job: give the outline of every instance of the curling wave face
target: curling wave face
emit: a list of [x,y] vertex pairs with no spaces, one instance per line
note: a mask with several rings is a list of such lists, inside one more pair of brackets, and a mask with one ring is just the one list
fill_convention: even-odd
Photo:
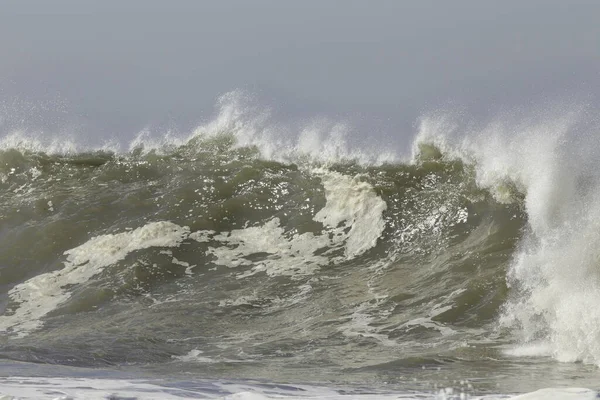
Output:
[[490,359],[550,354],[561,360],[599,363],[597,298],[598,182],[588,155],[573,161],[570,154],[581,146],[595,154],[584,137],[573,143],[564,140],[581,126],[577,112],[555,119],[504,121],[469,129],[445,115],[423,118],[411,160],[403,162],[390,153],[350,150],[339,125],[328,125],[327,135],[305,127],[296,135],[278,137],[265,115],[240,112],[238,94],[224,96],[219,116],[187,137],[156,140],[141,134],[126,151],[61,149],[41,150],[43,144],[14,133],[0,150],[0,333],[4,344],[0,356],[16,360],[91,366],[142,364],[177,371],[196,371],[208,375],[293,380],[300,370],[304,380],[400,379],[398,369],[470,361],[481,370]]

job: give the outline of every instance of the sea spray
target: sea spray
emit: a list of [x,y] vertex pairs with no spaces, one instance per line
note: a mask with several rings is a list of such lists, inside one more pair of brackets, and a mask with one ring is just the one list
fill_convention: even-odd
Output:
[[[460,157],[474,166],[478,186],[489,190],[498,201],[505,201],[507,184],[522,194],[528,224],[523,230],[524,236],[513,257],[507,278],[511,293],[500,315],[500,326],[511,328],[529,354],[550,355],[561,361],[581,361],[600,364],[600,315],[595,304],[600,304],[598,258],[600,203],[600,178],[595,162],[600,147],[594,138],[599,128],[580,107],[556,113],[552,110],[524,116],[505,115],[485,125],[462,126],[448,115],[434,116],[424,119],[416,143],[431,143],[441,148],[446,157]],[[510,354],[525,354],[516,348]]]

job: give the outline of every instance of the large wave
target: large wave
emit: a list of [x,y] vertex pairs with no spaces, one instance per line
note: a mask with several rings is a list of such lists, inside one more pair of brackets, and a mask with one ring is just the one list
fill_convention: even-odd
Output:
[[[1,285],[4,291],[0,329],[12,344],[36,351],[8,351],[4,357],[80,363],[139,361],[222,363],[269,361],[271,371],[281,348],[289,348],[296,364],[305,365],[319,359],[344,370],[390,366],[399,360],[409,364],[418,359],[482,357],[488,347],[501,348],[510,342],[509,356],[550,355],[559,360],[600,364],[598,294],[598,222],[600,188],[596,164],[596,124],[584,108],[548,107],[545,111],[505,113],[488,123],[475,123],[450,113],[434,113],[421,118],[410,158],[375,142],[370,146],[354,146],[348,126],[321,119],[298,126],[279,123],[239,91],[221,97],[216,117],[187,134],[158,135],[143,131],[124,147],[111,142],[98,148],[14,131],[0,141]],[[302,321],[300,336],[291,320]],[[150,332],[154,337],[148,342],[138,340]],[[343,355],[348,353],[361,354],[353,360]],[[119,323],[118,346],[113,339]]]

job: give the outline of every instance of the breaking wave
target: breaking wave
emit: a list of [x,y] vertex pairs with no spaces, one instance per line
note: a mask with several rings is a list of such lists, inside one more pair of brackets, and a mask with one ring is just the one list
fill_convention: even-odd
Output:
[[20,360],[85,365],[136,363],[196,364],[215,375],[235,367],[240,376],[272,376],[275,367],[284,375],[304,366],[322,365],[320,377],[352,371],[384,370],[427,360],[487,359],[490,350],[498,357],[551,356],[559,360],[600,364],[600,289],[600,189],[597,165],[597,125],[584,109],[505,114],[486,124],[475,124],[447,113],[432,114],[422,118],[410,157],[404,158],[390,150],[351,146],[346,125],[320,120],[295,129],[274,122],[268,113],[253,106],[243,94],[236,92],[222,96],[217,117],[188,135],[154,135],[143,131],[124,149],[112,144],[97,149],[13,132],[0,141],[0,289],[0,331],[7,346],[0,351],[2,357]]

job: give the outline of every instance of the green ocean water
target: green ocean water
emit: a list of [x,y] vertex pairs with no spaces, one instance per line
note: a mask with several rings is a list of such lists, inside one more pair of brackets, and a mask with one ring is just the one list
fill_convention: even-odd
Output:
[[515,344],[526,344],[502,318],[524,293],[511,284],[510,272],[530,230],[525,192],[516,181],[500,180],[491,188],[478,182],[478,163],[446,153],[439,143],[421,141],[412,160],[365,164],[349,158],[324,161],[305,156],[283,161],[265,158],[257,145],[241,145],[233,134],[222,132],[216,135],[197,135],[185,142],[148,149],[140,146],[125,152],[96,151],[55,153],[16,147],[0,150],[0,356],[8,366],[15,362],[114,370],[157,377],[193,376],[208,379],[260,379],[274,382],[344,384],[429,390],[433,387],[476,385],[476,393],[509,393],[551,386],[557,379],[564,384],[593,382],[597,373],[594,365],[558,364],[552,358],[514,351]]

